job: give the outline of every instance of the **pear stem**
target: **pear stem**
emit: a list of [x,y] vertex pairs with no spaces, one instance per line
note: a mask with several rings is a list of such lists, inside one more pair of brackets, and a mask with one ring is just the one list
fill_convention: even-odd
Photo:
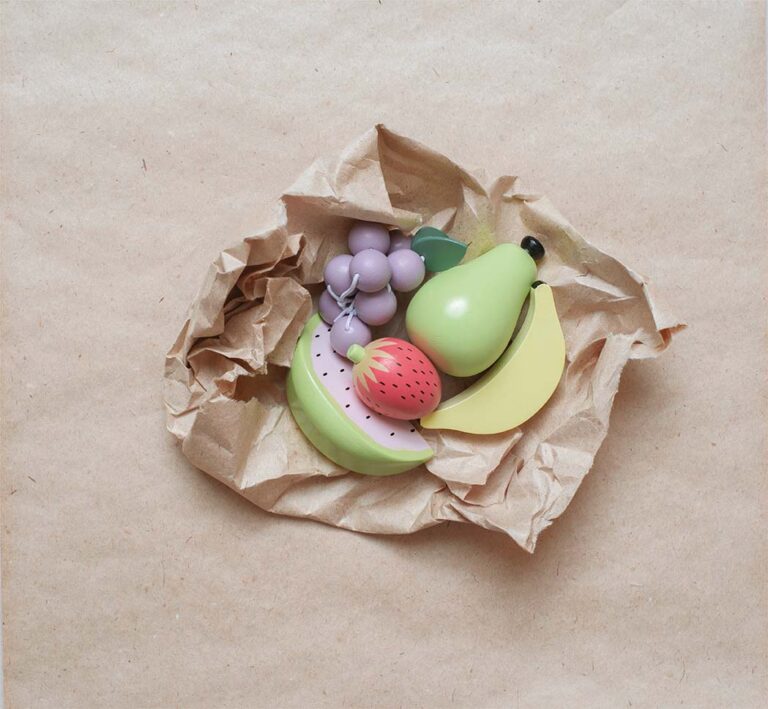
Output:
[[545,254],[545,249],[539,240],[532,236],[529,235],[524,237],[521,243],[521,247],[526,250],[534,261],[540,260]]

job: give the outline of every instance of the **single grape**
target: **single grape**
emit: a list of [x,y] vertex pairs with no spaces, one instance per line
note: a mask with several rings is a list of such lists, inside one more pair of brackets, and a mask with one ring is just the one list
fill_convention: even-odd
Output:
[[411,241],[411,237],[406,235],[401,230],[395,230],[390,233],[390,247],[388,253],[390,254],[396,251],[404,249],[410,249]]
[[324,277],[326,284],[330,286],[338,296],[347,289],[351,284],[352,277],[350,273],[350,264],[353,258],[348,254],[341,254],[330,260],[326,265],[324,271]]
[[354,306],[357,312],[357,316],[366,324],[374,326],[382,325],[389,321],[394,315],[397,309],[397,300],[395,295],[388,288],[374,293],[359,292],[354,299]]
[[354,256],[349,266],[349,271],[352,276],[359,275],[357,286],[359,290],[370,293],[378,291],[385,287],[389,282],[391,275],[391,271],[388,257],[381,252],[373,249],[365,249]]
[[391,279],[391,287],[398,291],[405,292],[412,291],[420,285],[424,279],[425,275],[425,268],[424,263],[419,255],[415,252],[409,249],[402,249],[392,253],[387,257],[390,265],[392,274]]
[[367,345],[372,339],[371,331],[366,324],[356,317],[342,317],[334,323],[331,329],[330,338],[331,345],[335,352],[345,358],[349,348],[353,344],[357,344],[361,346]]
[[341,313],[341,309],[334,298],[330,294],[326,289],[321,295],[319,299],[318,306],[319,313],[324,321],[329,324],[332,324],[335,318]]
[[371,222],[359,221],[353,224],[348,236],[348,244],[350,252],[355,255],[364,250],[369,249],[373,249],[386,254],[390,246],[390,236],[388,230],[383,225]]

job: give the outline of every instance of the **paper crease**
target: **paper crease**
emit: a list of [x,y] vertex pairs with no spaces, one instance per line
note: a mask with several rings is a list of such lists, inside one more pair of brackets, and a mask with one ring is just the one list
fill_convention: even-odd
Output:
[[[315,161],[283,195],[269,227],[222,252],[214,261],[166,360],[164,393],[168,428],[182,443],[182,450],[190,461],[264,509],[281,514],[305,517],[364,533],[405,534],[446,521],[465,521],[505,533],[531,553],[541,532],[564,511],[589,470],[608,429],[609,416],[623,367],[629,359],[656,357],[682,326],[653,302],[646,279],[586,241],[546,198],[524,189],[518,177],[501,176],[486,189],[472,173],[425,146],[378,125],[353,142],[335,161]],[[451,229],[451,235],[470,244],[469,258],[501,242],[519,242],[527,233],[536,235],[548,250],[538,275],[552,286],[567,342],[568,366],[555,395],[545,409],[519,429],[488,437],[450,432],[424,432],[437,454],[426,466],[393,478],[373,478],[346,472],[319,454],[305,439],[287,411],[283,384],[296,340],[318,294],[324,262],[345,249],[346,233],[353,219],[367,219],[411,229],[423,223]],[[381,328],[377,335],[402,335],[402,317],[396,317],[390,330]],[[445,391],[459,391],[463,384],[445,377]]]

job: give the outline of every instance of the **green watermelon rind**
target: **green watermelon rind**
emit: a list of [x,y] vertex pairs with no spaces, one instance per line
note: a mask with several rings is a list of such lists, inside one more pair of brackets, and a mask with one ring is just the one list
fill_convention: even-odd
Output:
[[320,323],[319,315],[314,315],[306,324],[297,345],[287,379],[287,395],[290,410],[297,424],[304,434],[321,453],[339,465],[355,472],[377,476],[395,475],[414,468],[430,459],[434,452],[428,447],[418,451],[390,449],[376,442],[348,417],[319,380],[311,362],[311,344],[312,334]]

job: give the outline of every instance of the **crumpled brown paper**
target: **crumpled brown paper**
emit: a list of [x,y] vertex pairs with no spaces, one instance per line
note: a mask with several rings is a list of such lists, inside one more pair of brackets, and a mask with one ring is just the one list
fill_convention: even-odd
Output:
[[[407,533],[445,521],[463,521],[505,532],[526,550],[533,551],[538,535],[566,508],[589,469],[608,429],[610,411],[623,367],[629,359],[654,357],[665,349],[679,324],[656,308],[643,278],[587,242],[545,198],[525,190],[517,177],[504,176],[484,188],[481,176],[416,142],[378,125],[350,145],[335,161],[317,161],[282,195],[272,225],[221,253],[213,263],[176,341],[166,357],[165,392],[168,429],[180,440],[183,453],[193,463],[262,508],[280,514],[306,517],[357,531],[373,533]],[[284,380],[300,330],[312,312],[312,295],[320,293],[324,263],[346,248],[346,234],[352,219],[372,220],[409,229],[429,223],[470,244],[468,257],[494,242],[519,242],[526,233],[538,236],[548,252],[539,266],[539,278],[552,285],[567,344],[567,367],[556,394],[539,414],[518,429],[489,437],[446,431],[423,431],[436,454],[424,467],[398,476],[380,478],[348,473],[318,453],[298,429],[285,402]],[[402,331],[402,306],[390,332]],[[445,381],[448,396],[462,385]]]

